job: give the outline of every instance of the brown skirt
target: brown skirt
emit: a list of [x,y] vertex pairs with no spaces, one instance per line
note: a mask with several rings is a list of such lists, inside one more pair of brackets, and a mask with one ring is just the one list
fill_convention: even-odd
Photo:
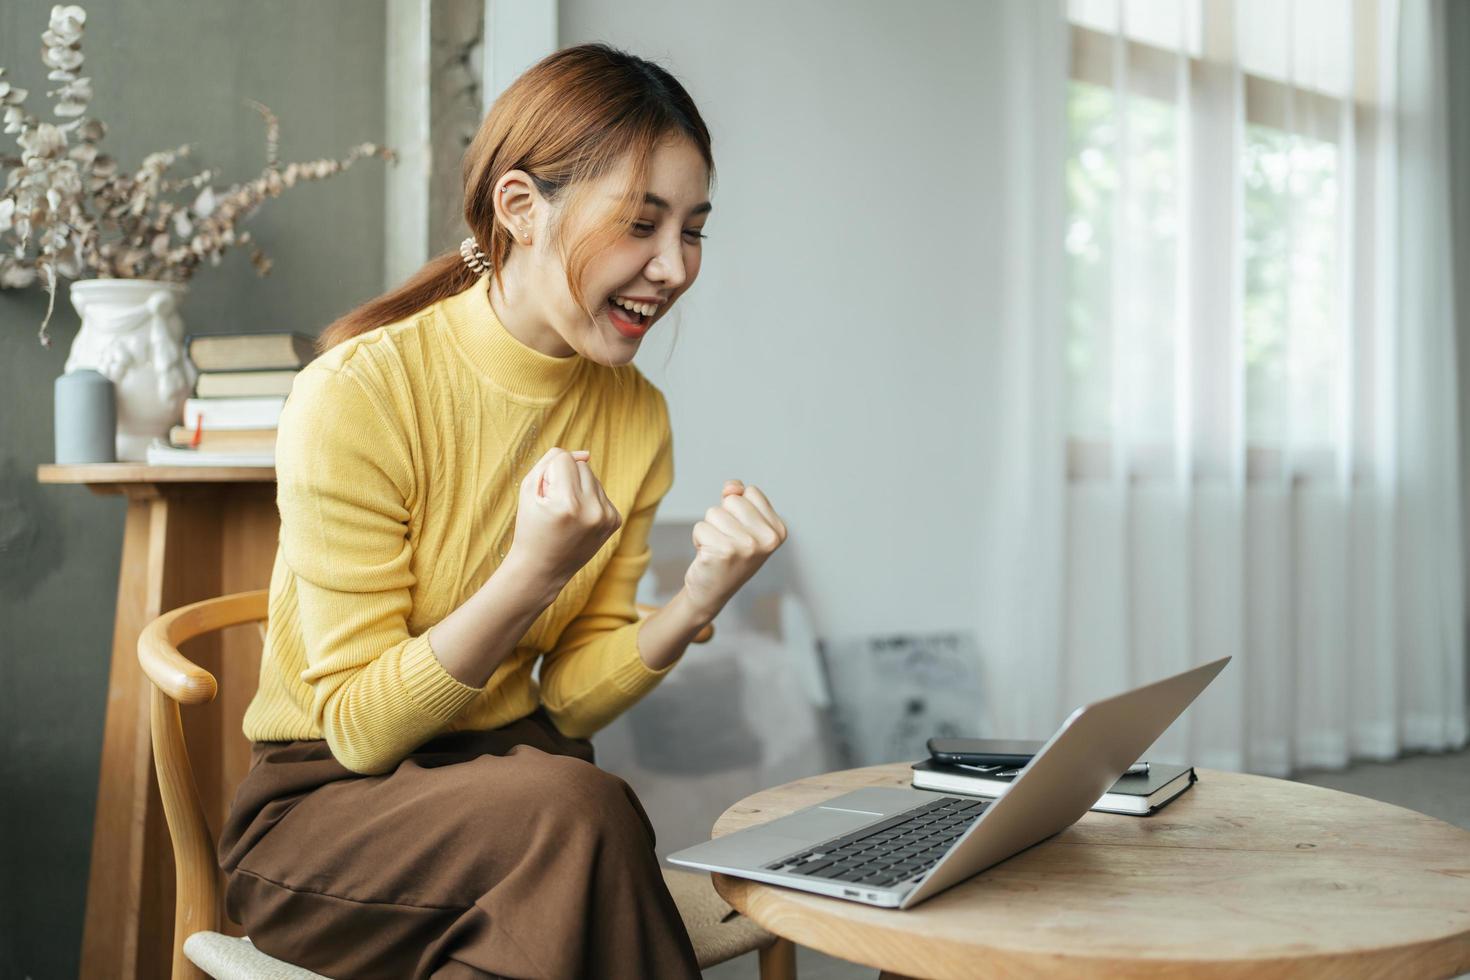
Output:
[[698,978],[694,950],[658,867],[652,826],[635,794],[623,780],[596,768],[590,742],[564,737],[541,710],[495,731],[453,733],[428,741],[386,775],[362,776],[338,764],[324,740],[256,743],[250,771],[238,790],[219,843],[221,868],[227,873],[226,910],[262,951],[327,976],[357,980],[419,978]]

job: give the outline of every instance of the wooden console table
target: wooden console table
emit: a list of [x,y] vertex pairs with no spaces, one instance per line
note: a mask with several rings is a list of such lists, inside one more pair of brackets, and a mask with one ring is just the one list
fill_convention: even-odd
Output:
[[[122,494],[127,502],[86,907],[80,976],[135,980],[169,976],[174,894],[173,860],[151,756],[148,683],[137,661],[137,639],[144,625],[163,612],[204,598],[267,587],[276,550],[279,524],[275,501],[275,471],[268,467],[162,467],[119,463],[40,466],[37,475],[42,484],[80,484],[99,494]],[[249,767],[249,744],[238,731],[221,731],[220,717],[240,717],[245,706],[214,703],[183,713],[191,752],[211,754],[221,765],[195,768],[213,835],[229,805],[223,787],[235,787]],[[199,640],[187,653],[221,679],[222,702],[234,692],[254,692],[261,644],[250,629]],[[230,683],[237,676],[248,676],[249,683]]]
[[[1258,978],[1452,977],[1470,969],[1470,832],[1414,811],[1329,789],[1277,779],[1201,769],[1199,782],[1151,818],[1093,812],[1055,836],[906,911],[884,909],[717,874],[715,888],[733,907],[781,938],[884,971],[886,977],[958,978],[1107,977],[1254,980]],[[713,827],[715,837],[761,823],[852,790],[872,786],[908,786],[911,774],[907,764],[890,764],[812,777],[754,794],[729,808]]]

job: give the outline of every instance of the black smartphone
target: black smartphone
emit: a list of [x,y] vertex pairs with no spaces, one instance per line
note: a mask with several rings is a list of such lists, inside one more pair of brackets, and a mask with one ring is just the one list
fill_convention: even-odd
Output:
[[930,738],[927,743],[931,758],[937,762],[952,765],[1007,766],[1016,767],[1025,765],[1042,748],[1042,741],[966,738]]

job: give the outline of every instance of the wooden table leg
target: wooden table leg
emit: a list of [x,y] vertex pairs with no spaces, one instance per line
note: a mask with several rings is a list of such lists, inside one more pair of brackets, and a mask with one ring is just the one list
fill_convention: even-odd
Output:
[[152,492],[140,487],[127,494],[127,505],[94,826],[80,972],[83,977],[101,976],[136,977],[142,896],[136,884],[142,881],[148,808],[158,805],[148,792],[151,765],[146,696],[142,696],[142,675],[129,638],[136,638],[149,616],[147,602]]
[[759,951],[759,972],[760,980],[795,980],[796,975],[795,945],[789,940],[778,937],[775,943]]
[[[143,626],[164,611],[221,593],[224,579],[240,589],[265,587],[269,578],[269,558],[276,544],[270,489],[194,486],[163,488],[142,484],[121,487],[128,500],[118,591],[82,947],[80,976],[144,980],[168,976],[171,957],[174,881],[172,853],[151,758],[148,683],[137,662],[136,643]],[[218,713],[210,706],[191,710],[184,725],[197,759],[220,759],[231,736],[219,731]],[[219,765],[196,765],[201,792],[217,833],[221,802],[227,805]],[[190,647],[190,657],[218,675],[220,658],[217,636]],[[242,539],[228,528],[242,522],[260,532]],[[222,545],[226,539],[246,550],[225,560]]]

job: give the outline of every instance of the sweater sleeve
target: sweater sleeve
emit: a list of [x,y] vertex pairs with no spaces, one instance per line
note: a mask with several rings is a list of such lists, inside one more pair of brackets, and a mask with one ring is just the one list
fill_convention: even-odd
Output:
[[431,650],[426,635],[411,636],[407,625],[414,579],[407,527],[414,480],[405,440],[367,388],[351,374],[319,368],[299,374],[281,418],[276,449],[281,553],[295,580],[307,667],[300,677],[313,691],[311,715],[338,761],[355,772],[370,774],[389,771],[410,751],[441,731],[481,689],[465,686],[446,671]]
[[662,436],[654,463],[644,479],[631,513],[624,520],[617,549],[598,579],[581,611],[563,630],[552,650],[544,655],[540,678],[542,703],[559,730],[568,737],[585,738],[604,727],[653,689],[674,664],[655,671],[644,665],[637,644],[639,619],[636,608],[637,585],[652,558],[647,538],[659,503],[673,483],[672,439],[664,408]]

